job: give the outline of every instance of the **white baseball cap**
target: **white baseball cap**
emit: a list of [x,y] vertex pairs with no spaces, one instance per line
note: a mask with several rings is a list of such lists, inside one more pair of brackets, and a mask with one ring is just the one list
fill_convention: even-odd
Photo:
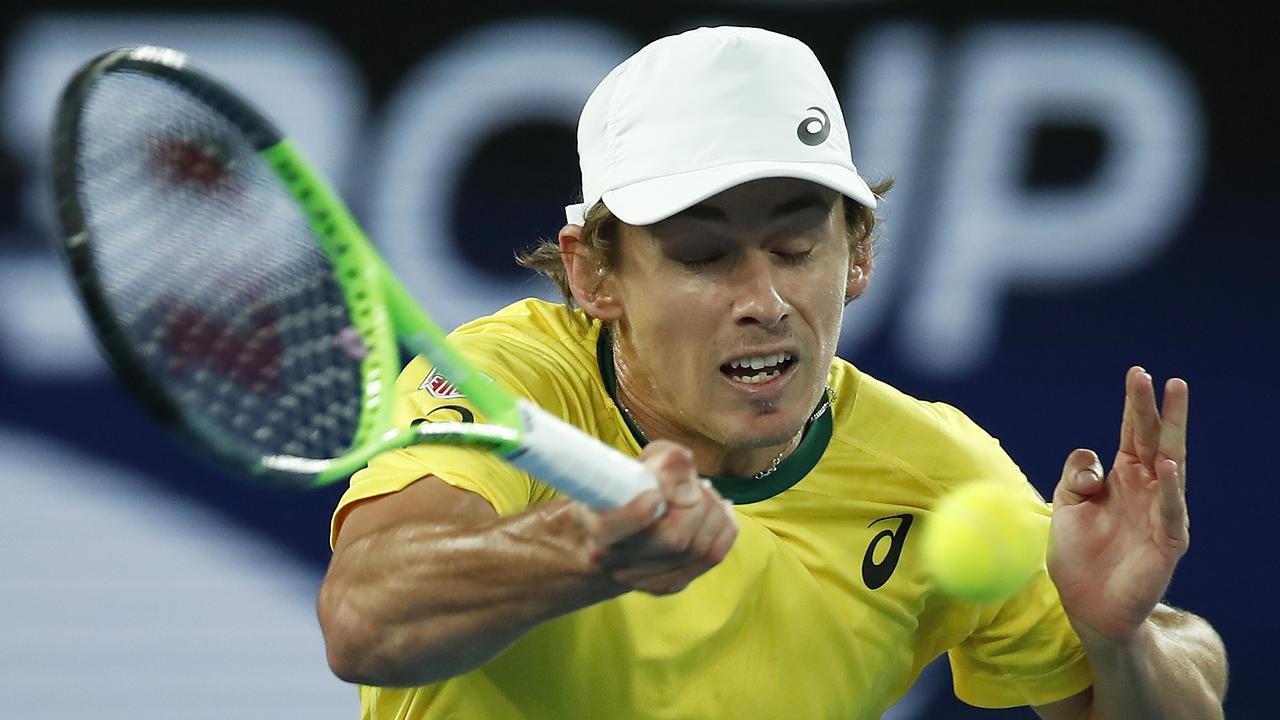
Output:
[[584,212],[601,199],[614,215],[628,224],[648,226],[729,188],[751,180],[778,177],[797,178],[821,184],[874,209],[877,199],[853,166],[846,125],[831,83],[812,50],[797,39],[757,28],[719,27],[697,29],[654,41],[612,70],[589,96],[579,120],[578,139],[584,202],[566,207],[567,222],[582,225]]

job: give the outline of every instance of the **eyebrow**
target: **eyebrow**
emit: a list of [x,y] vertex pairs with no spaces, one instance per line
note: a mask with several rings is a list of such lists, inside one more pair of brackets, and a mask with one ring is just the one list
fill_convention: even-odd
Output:
[[[822,196],[816,193],[805,193],[780,204],[774,207],[769,214],[769,220],[773,221],[808,210],[813,209],[828,211],[831,207]],[[696,220],[719,222],[727,222],[728,218],[725,212],[720,208],[703,203],[699,203],[680,212],[680,215]]]

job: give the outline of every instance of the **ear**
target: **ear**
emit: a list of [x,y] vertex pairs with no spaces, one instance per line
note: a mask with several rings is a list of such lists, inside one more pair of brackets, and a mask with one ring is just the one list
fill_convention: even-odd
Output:
[[622,307],[617,297],[617,284],[598,252],[582,240],[582,225],[568,224],[561,229],[558,237],[561,255],[566,269],[566,277],[575,302],[591,317],[606,321],[617,320],[622,314]]
[[870,283],[873,266],[872,254],[865,240],[855,248],[850,257],[846,284],[845,297],[846,304],[860,297],[865,291]]

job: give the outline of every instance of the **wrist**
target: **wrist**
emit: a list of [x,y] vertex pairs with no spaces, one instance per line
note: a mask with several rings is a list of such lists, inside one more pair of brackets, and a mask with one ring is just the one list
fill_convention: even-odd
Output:
[[565,589],[571,597],[561,596],[560,601],[548,608],[548,618],[567,613],[623,594],[632,589],[613,579],[611,571],[601,562],[604,552],[595,546],[577,514],[580,508],[571,501],[549,503],[533,510],[539,518],[541,531],[535,534],[536,542],[545,542],[549,539],[558,546],[565,563],[562,568],[568,579]]
[[1221,718],[1226,682],[1225,656],[1220,639],[1205,622],[1158,605],[1151,614],[1131,632],[1121,637],[1111,637],[1077,627],[1086,654],[1093,668],[1094,684],[1090,718],[1122,718],[1126,720],[1157,717],[1161,720]]
[[1110,635],[1102,633],[1068,618],[1080,639],[1083,647],[1095,669],[1104,669],[1112,672],[1134,668],[1137,659],[1146,656],[1157,647],[1157,629],[1149,618],[1140,623],[1129,633],[1122,635]]
[[1100,650],[1113,651],[1122,650],[1131,645],[1150,642],[1152,633],[1159,631],[1159,625],[1153,621],[1157,619],[1158,604],[1144,611],[1139,608],[1122,611],[1114,607],[1100,613],[1095,609],[1085,608],[1085,612],[1077,613],[1064,603],[1067,619],[1086,647],[1093,646]]

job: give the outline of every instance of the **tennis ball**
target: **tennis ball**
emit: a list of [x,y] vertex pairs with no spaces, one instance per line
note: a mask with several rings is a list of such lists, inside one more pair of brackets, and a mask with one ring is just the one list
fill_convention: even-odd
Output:
[[989,602],[1004,599],[1018,592],[1043,565],[1048,536],[1049,518],[1034,511],[1027,497],[1010,484],[984,480],[967,484],[942,499],[926,519],[923,528],[922,552],[926,568],[942,590],[960,599],[973,602]]

